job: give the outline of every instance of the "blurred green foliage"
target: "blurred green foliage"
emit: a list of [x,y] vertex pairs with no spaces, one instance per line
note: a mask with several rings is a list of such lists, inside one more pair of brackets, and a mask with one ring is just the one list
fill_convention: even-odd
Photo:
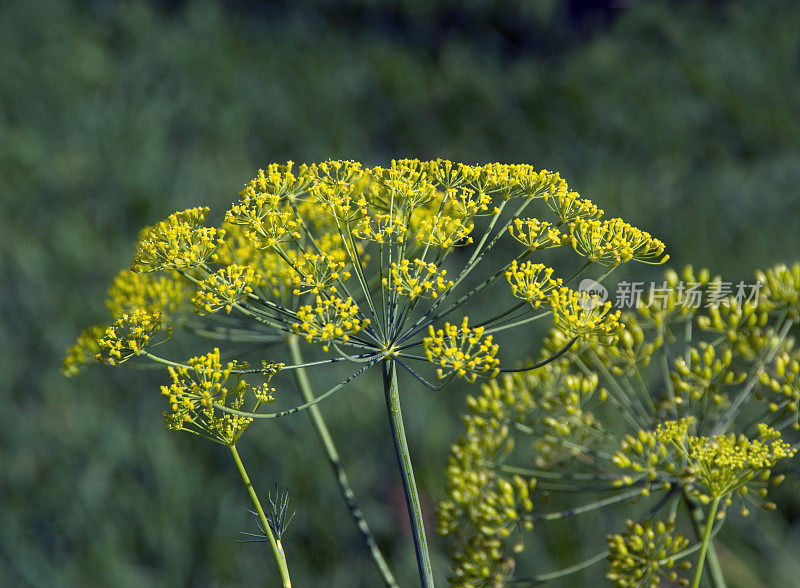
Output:
[[[0,9],[0,401],[0,585],[244,585],[275,577],[269,555],[262,544],[235,544],[238,532],[255,530],[244,493],[224,452],[163,429],[156,376],[102,368],[68,381],[58,375],[59,360],[82,326],[104,320],[103,290],[117,270],[128,265],[138,229],[192,204],[210,204],[220,214],[258,166],[271,161],[314,161],[340,157],[378,164],[396,156],[443,157],[469,162],[525,162],[560,171],[570,184],[604,208],[665,240],[676,264],[707,265],[734,278],[748,278],[755,267],[797,259],[800,249],[800,13],[792,2],[632,3],[606,28],[573,29],[561,2],[493,2],[443,3],[352,0],[339,12],[322,2],[228,9],[209,1],[192,1],[165,13],[144,2],[5,1]],[[276,482],[288,489],[297,514],[284,540],[296,585],[372,586],[378,579],[340,502],[308,420],[301,417],[263,427],[241,451],[262,493]],[[414,582],[415,568],[378,383],[367,381],[324,408],[364,509],[405,584]],[[406,402],[409,434],[431,521],[464,392],[455,386],[437,394],[414,391]],[[800,571],[791,554],[800,544],[797,527],[777,516],[760,517],[748,543],[730,536],[730,550],[720,554],[744,585],[789,585]],[[441,578],[447,567],[441,546],[434,545],[434,567]],[[555,567],[570,543],[540,555]],[[535,351],[538,339],[519,343]]]

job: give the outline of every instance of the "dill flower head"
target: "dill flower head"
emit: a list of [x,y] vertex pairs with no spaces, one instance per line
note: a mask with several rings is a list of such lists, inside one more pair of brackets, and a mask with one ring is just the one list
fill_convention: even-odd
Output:
[[[496,333],[550,314],[556,323],[565,326],[574,337],[598,340],[617,331],[616,316],[608,306],[587,306],[574,291],[568,290],[569,274],[529,257],[572,242],[565,230],[601,221],[602,210],[570,188],[558,174],[524,165],[468,165],[441,160],[394,160],[389,166],[368,168],[355,161],[328,161],[312,165],[270,164],[246,184],[218,227],[205,226],[210,210],[203,206],[176,213],[143,231],[130,271],[119,275],[109,293],[112,317],[161,316],[127,334],[123,323],[114,326],[100,356],[118,362],[143,352],[156,332],[176,325],[202,335],[270,331],[286,338],[295,333],[340,357],[395,362],[424,384],[426,377],[411,366],[417,361],[429,361],[438,377],[495,377],[502,368]],[[651,237],[616,219],[605,223],[609,228],[601,257],[579,246],[575,250],[591,262],[644,260],[657,246]],[[475,297],[483,297],[490,287],[509,309],[487,317],[450,316]],[[498,259],[496,245],[504,239],[518,247],[517,255],[507,260]],[[185,314],[191,310],[214,321],[210,330]],[[528,303],[525,308],[514,306],[514,297]],[[424,357],[413,353],[415,346],[425,350]],[[461,250],[459,262],[452,262],[454,252]],[[230,330],[221,314],[230,315]]]
[[142,354],[154,335],[162,328],[162,313],[157,310],[153,312],[143,309],[137,309],[129,313],[125,313],[104,330],[103,336],[98,339],[97,344],[99,350],[95,356],[98,361],[112,365],[124,362],[134,356]]
[[161,386],[161,392],[168,400],[170,411],[164,413],[167,427],[176,430],[184,430],[225,445],[234,445],[254,419],[241,415],[225,412],[221,408],[240,410],[245,408],[248,390],[252,395],[255,407],[264,402],[272,402],[274,389],[269,387],[269,379],[282,368],[282,363],[262,366],[261,374],[266,377],[265,384],[252,388],[235,373],[249,366],[233,361],[222,365],[219,348],[214,348],[210,353],[189,359],[186,366],[168,368],[172,383],[168,386]]
[[[608,578],[618,586],[654,586],[668,582],[687,583],[678,575],[690,559],[697,562],[696,579],[703,569],[705,552],[729,517],[727,513],[734,501],[745,516],[753,505],[769,511],[777,506],[768,500],[769,488],[785,479],[778,469],[796,456],[800,398],[800,351],[796,346],[797,321],[792,314],[793,279],[790,270],[777,268],[756,275],[764,281],[760,297],[758,282],[728,282],[706,270],[688,266],[682,270],[667,269],[658,295],[624,314],[564,286],[551,289],[546,301],[554,311],[554,327],[544,340],[535,372],[503,375],[482,385],[481,394],[468,397],[462,416],[464,431],[450,450],[447,496],[440,504],[440,532],[450,537],[454,584],[473,573],[465,562],[481,561],[492,577],[506,583],[531,583],[568,576],[608,558]],[[602,509],[612,513],[594,521],[629,517],[631,510],[647,513],[648,519],[628,523],[628,532],[608,534],[608,550],[554,571],[541,571],[536,554],[521,558],[528,525],[536,522],[539,537],[547,537],[545,525],[572,516],[581,521],[583,514]],[[498,477],[520,476],[530,489],[531,510],[520,506],[506,517],[514,532],[502,538],[479,515]],[[576,247],[600,261],[599,249],[613,240],[598,240]],[[589,525],[575,540],[588,549],[598,541]],[[519,263],[506,279],[522,293],[524,276]],[[693,544],[674,530],[680,518],[681,528],[692,525],[699,540]],[[531,267],[529,273],[537,282],[547,275]],[[719,305],[704,304],[712,294]],[[606,261],[613,266],[617,258],[610,254]]]
[[133,259],[131,269],[139,273],[173,269],[177,270],[194,268],[210,260],[214,260],[217,249],[220,245],[224,236],[224,230],[202,226],[210,209],[206,207],[197,207],[174,213],[165,220],[144,231],[139,243],[138,250]]
[[632,260],[648,263],[664,263],[669,257],[664,255],[665,245],[644,231],[640,230],[617,218],[602,221],[591,218],[578,217],[570,225],[573,247],[588,259],[607,265],[615,265]]
[[[442,160],[426,161],[405,159],[370,168],[354,161],[328,161],[311,165],[270,164],[245,185],[217,227],[207,226],[210,210],[204,206],[177,212],[142,232],[129,274],[121,274],[110,292],[111,323],[94,342],[89,339],[101,330],[87,331],[64,363],[67,373],[77,373],[87,353],[111,365],[133,360],[168,366],[170,383],[161,388],[171,407],[166,416],[168,428],[191,432],[232,448],[253,421],[281,418],[317,405],[375,366],[382,371],[387,406],[414,532],[422,582],[430,585],[419,507],[401,417],[399,376],[437,391],[459,377],[468,382],[543,368],[579,341],[611,342],[618,329],[618,312],[583,298],[568,285],[595,263],[655,260],[660,246],[644,233],[615,221],[601,256],[577,246],[575,251],[586,259],[555,265],[551,250],[571,243],[569,224],[600,220],[604,212],[570,188],[558,174],[523,165],[469,165]],[[513,563],[499,556],[500,543],[515,529],[533,525],[524,513],[532,508],[530,479],[497,476],[481,499],[483,538],[464,551],[459,573],[467,585],[495,585],[513,571]],[[539,423],[556,442],[536,445],[549,456],[559,455],[562,446],[592,439],[593,417],[584,405],[596,387],[596,378],[565,375],[563,390],[547,399],[550,419]],[[545,317],[568,333],[560,349],[531,366],[508,365],[501,350],[502,332],[523,327]],[[294,373],[302,390],[305,369],[320,366],[331,374],[342,365],[351,373],[320,394],[304,393],[304,404],[271,413],[263,407],[274,398],[267,382],[280,371]],[[177,356],[173,335],[214,340],[214,351],[187,359]],[[241,350],[243,342],[259,368],[246,368],[225,356]],[[319,356],[310,361],[300,359],[304,345]],[[265,380],[263,385],[250,388],[240,376]],[[294,362],[279,368],[287,354]]]
[[433,326],[429,326],[429,336],[423,340],[425,351],[429,361],[439,366],[437,370],[437,376],[444,377],[448,374],[454,374],[460,377],[465,377],[473,383],[479,374],[489,373],[490,377],[496,376],[499,372],[499,361],[496,357],[499,346],[493,343],[492,335],[484,336],[484,327],[470,328],[468,324],[468,318],[465,316],[460,327],[446,322],[443,329],[434,330]]
[[609,302],[602,302],[584,292],[579,292],[566,287],[561,287],[552,291],[549,296],[549,301],[554,313],[554,321],[557,327],[574,337],[598,341],[606,338],[616,336],[619,326],[620,311],[611,311],[613,305]]
[[660,585],[663,580],[683,586],[689,585],[689,581],[679,575],[679,571],[688,569],[692,565],[685,561],[678,564],[676,558],[690,544],[687,539],[674,531],[674,524],[648,520],[637,522],[628,519],[626,533],[607,535],[609,551],[609,570],[606,577],[619,587],[624,588],[637,586],[653,588]]

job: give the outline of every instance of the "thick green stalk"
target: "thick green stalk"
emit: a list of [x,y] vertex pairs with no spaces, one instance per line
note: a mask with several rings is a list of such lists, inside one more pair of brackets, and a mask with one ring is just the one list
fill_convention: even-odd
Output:
[[719,497],[715,497],[712,503],[706,523],[702,544],[693,581],[692,588],[698,588],[702,574],[706,556],[709,545],[711,542],[711,534],[716,516],[717,511],[721,498]]
[[274,535],[253,486],[245,469],[235,445],[229,445],[230,449],[246,488],[253,502],[265,533],[266,533],[279,568],[284,588],[291,588],[291,583],[284,551],[281,542],[275,539]]
[[[321,412],[318,406],[314,405],[309,408],[309,415],[325,450],[326,456],[334,472],[339,490],[364,541],[381,575],[385,585],[389,587],[396,587],[397,583],[388,564],[380,550],[364,517],[357,503],[344,468],[341,463],[338,452]],[[304,368],[295,369],[295,377],[301,396],[305,402],[311,402],[314,398],[308,376]],[[293,363],[302,366],[303,362],[298,336],[290,336],[287,341]]]
[[385,397],[395,449],[402,477],[406,501],[409,513],[417,560],[421,584],[425,588],[432,588],[434,583],[421,510],[402,418],[395,361],[387,358],[383,363],[383,373]]
[[[726,586],[723,574],[713,542],[709,543],[707,555],[708,564],[711,583],[714,588],[725,588]],[[689,511],[691,518],[698,540],[702,539],[704,517],[703,512],[699,505],[690,499],[685,490],[683,493],[683,499]]]

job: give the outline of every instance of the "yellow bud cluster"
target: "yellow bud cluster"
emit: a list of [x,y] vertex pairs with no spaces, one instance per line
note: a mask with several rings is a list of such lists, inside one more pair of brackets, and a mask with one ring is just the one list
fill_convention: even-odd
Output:
[[293,324],[293,329],[298,333],[304,336],[308,342],[318,341],[323,343],[323,350],[328,352],[330,343],[337,341],[347,342],[351,336],[356,334],[365,328],[369,323],[369,319],[361,319],[359,308],[350,297],[345,300],[335,296],[327,298],[317,296],[314,305],[305,305],[300,307],[296,314],[299,321]]
[[511,236],[531,251],[559,246],[569,241],[569,238],[551,225],[551,223],[533,218],[526,219],[514,219],[513,223],[509,226],[509,232]]
[[317,165],[319,181],[311,184],[308,189],[309,196],[339,223],[345,224],[359,220],[368,214],[367,201],[364,194],[366,186],[369,180],[360,163],[352,161],[330,161]]
[[131,270],[138,273],[162,270],[193,268],[215,258],[216,252],[224,237],[224,230],[202,226],[209,211],[208,207],[197,207],[174,213],[163,221],[144,231],[132,263]]
[[535,264],[527,261],[520,264],[514,260],[505,275],[511,287],[512,294],[516,297],[531,303],[534,309],[539,307],[549,291],[562,286],[561,278],[552,279],[553,269],[541,264]]
[[[781,411],[789,414],[793,417],[792,428],[796,430],[800,430],[800,353],[794,351],[781,353],[775,359],[773,368],[763,370],[758,378],[761,384],[769,394],[769,407],[772,412],[777,413]],[[764,393],[758,395],[763,398]]]
[[484,338],[484,327],[470,328],[468,324],[468,318],[465,316],[460,327],[446,323],[443,329],[434,330],[433,326],[429,326],[429,336],[424,339],[423,343],[428,361],[438,366],[437,373],[438,377],[443,378],[450,374],[465,378],[473,383],[479,374],[494,378],[499,372],[499,361],[496,356],[500,346],[494,343],[491,334]]
[[100,350],[98,340],[102,338],[107,328],[101,325],[95,325],[89,327],[81,332],[78,337],[76,343],[69,347],[66,355],[62,362],[62,368],[61,373],[66,376],[72,376],[81,372],[85,364],[95,359]]
[[627,520],[627,533],[607,535],[609,554],[607,558],[609,562],[609,571],[605,576],[619,588],[645,587],[654,588],[660,586],[663,580],[682,586],[690,584],[687,579],[679,576],[679,571],[689,569],[692,565],[687,561],[676,565],[679,554],[689,546],[689,540],[674,531],[674,523],[668,522],[646,520],[641,523]]
[[129,313],[125,313],[107,328],[102,337],[98,341],[99,350],[95,357],[99,361],[112,365],[124,362],[131,357],[143,353],[154,334],[162,328],[163,315],[158,309],[151,312],[144,309],[137,309]]
[[438,297],[438,293],[453,287],[453,282],[445,279],[446,270],[437,271],[436,265],[432,263],[426,263],[418,258],[411,261],[404,259],[399,263],[391,263],[389,277],[382,280],[384,287],[395,291],[402,295],[406,295],[412,300],[418,297],[429,297],[434,299]]
[[611,312],[612,306],[610,302],[603,303],[598,299],[583,292],[575,291],[567,287],[561,287],[550,292],[548,300],[553,311],[555,326],[563,330],[571,336],[605,343],[607,338],[616,336],[619,326],[620,311]]
[[673,445],[672,440],[662,437],[659,432],[639,430],[636,434],[625,434],[620,442],[620,449],[612,456],[612,463],[622,470],[631,470],[637,478],[627,475],[617,480],[614,485],[621,486],[630,485],[641,478],[649,484],[661,479],[666,480],[672,480],[683,473],[685,467],[680,455],[676,455],[676,449]]
[[663,345],[663,338],[657,336],[651,337],[645,333],[644,329],[633,313],[629,312],[623,312],[620,318],[621,327],[617,341],[612,345],[594,343],[590,345],[592,352],[596,354],[601,362],[616,376],[635,376],[636,371],[649,366],[653,353]]
[[254,284],[259,281],[260,277],[252,266],[244,266],[236,264],[231,264],[210,275],[198,284],[198,290],[192,299],[193,303],[198,314],[214,313],[224,307],[229,314],[235,304],[245,299],[248,294],[252,293]]
[[728,402],[727,387],[738,385],[747,377],[743,371],[737,373],[733,366],[734,356],[732,349],[726,344],[720,346],[721,353],[717,354],[717,347],[701,340],[697,347],[690,347],[688,355],[688,364],[684,357],[678,357],[675,361],[675,370],[670,373],[672,384],[676,394],[675,402],[680,403],[687,397],[694,400],[709,398],[717,405],[723,405]]
[[757,279],[763,283],[763,295],[767,300],[770,309],[785,310],[795,322],[800,321],[800,262],[797,262],[790,267],[784,264],[780,264],[764,272],[757,272]]
[[187,288],[185,283],[174,276],[161,276],[155,277],[152,273],[142,274],[127,270],[123,270],[116,276],[108,290],[108,297],[106,304],[113,318],[117,318],[123,314],[139,308],[146,308],[157,309],[167,314],[178,310],[187,294]]
[[459,549],[454,555],[453,575],[449,581],[456,586],[492,586],[504,584],[514,567],[508,544],[514,540],[514,552],[520,552],[525,546],[513,539],[519,534],[514,531],[532,528],[532,523],[526,516],[534,508],[532,493],[536,484],[535,478],[527,480],[518,475],[502,476],[493,464],[502,462],[513,446],[508,421],[514,418],[521,399],[512,382],[525,378],[525,374],[513,374],[483,385],[478,398],[468,397],[471,413],[464,418],[466,433],[452,449],[447,468],[448,476],[447,499],[440,503],[439,534],[457,537]]

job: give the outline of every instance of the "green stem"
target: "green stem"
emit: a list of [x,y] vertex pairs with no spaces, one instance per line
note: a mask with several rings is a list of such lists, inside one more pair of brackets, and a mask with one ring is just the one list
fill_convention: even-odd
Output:
[[[313,424],[322,443],[329,463],[333,469],[340,492],[353,519],[387,587],[397,587],[398,585],[389,566],[380,550],[360,508],[357,503],[334,442],[320,410],[318,406],[312,405],[308,412]],[[314,398],[306,370],[301,367],[295,371],[295,377],[301,396],[305,402],[311,402]],[[288,346],[293,362],[299,365],[304,365],[298,337],[292,335],[288,340]]]
[[[709,543],[707,556],[711,583],[714,588],[725,588],[726,586],[723,573],[720,565],[714,545],[713,541]],[[692,501],[688,495],[684,490],[683,495],[683,499],[686,505],[689,510],[697,538],[700,540],[702,536],[702,526],[704,519],[702,510],[696,502]]]
[[432,588],[434,584],[430,560],[419,499],[415,481],[401,413],[396,366],[394,361],[387,360],[383,361],[383,375],[385,396],[395,450],[400,468],[413,536],[421,584],[425,588]]
[[712,503],[706,523],[702,544],[692,585],[692,588],[698,588],[701,579],[705,560],[709,545],[711,542],[711,533],[721,497],[715,497]]
[[275,539],[271,528],[256,493],[248,476],[235,445],[230,445],[229,447],[233,457],[248,493],[252,500],[255,507],[263,528],[267,536],[280,571],[282,581],[284,588],[291,588],[291,583],[287,564],[284,552],[280,541]]
[[515,586],[526,585],[534,585],[561,578],[565,576],[573,574],[588,568],[605,559],[609,554],[608,550],[605,550],[587,559],[572,566],[553,572],[542,574],[528,578],[522,578],[518,580],[512,580],[507,583]]

